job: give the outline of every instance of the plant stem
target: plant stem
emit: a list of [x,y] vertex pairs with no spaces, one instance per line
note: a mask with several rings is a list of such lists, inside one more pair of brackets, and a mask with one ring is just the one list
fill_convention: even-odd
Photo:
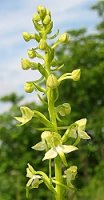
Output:
[[[56,118],[54,103],[53,94],[53,90],[50,88],[49,87],[47,92],[48,104],[48,109],[51,123],[53,124],[54,130],[56,132],[58,132]],[[61,184],[62,182],[62,164],[59,156],[58,155],[55,159],[55,180]],[[55,199],[57,200],[61,200],[63,199],[62,194],[62,189],[61,185],[57,184],[56,185],[56,194]]]
[[[62,166],[61,161],[59,157],[59,156],[55,158],[55,180],[59,182],[60,183],[62,183]],[[60,185],[56,184],[56,198],[55,196],[56,200],[63,200],[62,193],[62,187]]]

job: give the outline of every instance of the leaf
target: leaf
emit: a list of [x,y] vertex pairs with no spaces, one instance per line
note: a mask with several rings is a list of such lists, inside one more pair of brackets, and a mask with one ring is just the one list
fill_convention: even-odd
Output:
[[31,148],[38,151],[42,151],[46,149],[46,145],[44,141],[42,141],[38,143]]
[[59,28],[57,31],[53,36],[49,37],[48,38],[48,39],[52,39],[56,38],[59,33]]
[[55,148],[51,148],[45,155],[43,159],[43,161],[47,159],[51,159],[56,157],[57,156],[57,152]]
[[21,113],[22,113],[22,117],[15,117],[16,120],[20,122],[22,123],[18,125],[21,126],[25,124],[29,121],[31,120],[34,115],[34,112],[30,109],[29,108],[24,106],[25,107],[20,107]]

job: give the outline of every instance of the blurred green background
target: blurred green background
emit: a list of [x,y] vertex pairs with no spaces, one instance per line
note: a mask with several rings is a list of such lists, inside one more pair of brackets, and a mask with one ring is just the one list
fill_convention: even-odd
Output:
[[[75,153],[68,160],[70,165],[73,164],[78,166],[78,174],[75,183],[77,190],[72,199],[77,200],[104,200],[104,1],[99,1],[96,5],[92,7],[92,12],[97,12],[100,17],[99,24],[96,25],[96,29],[93,33],[89,33],[86,29],[74,30],[69,30],[71,41],[66,45],[57,49],[56,55],[60,64],[64,63],[65,65],[61,72],[71,72],[73,69],[80,68],[82,72],[80,82],[73,82],[65,81],[60,88],[60,98],[58,103],[67,102],[71,104],[72,114],[65,119],[64,124],[69,124],[81,118],[87,117],[88,121],[87,126],[87,131],[90,135],[92,139],[89,141],[82,141],[79,145],[79,151]],[[42,162],[43,153],[35,152],[30,148],[40,140],[40,132],[35,130],[35,126],[40,127],[41,125],[37,120],[33,120],[24,126],[22,127],[16,127],[16,122],[13,117],[20,115],[19,106],[23,98],[22,96],[18,96],[15,92],[9,95],[2,97],[1,101],[6,103],[11,102],[11,108],[7,111],[0,115],[0,200],[26,200],[25,192],[26,178],[26,168],[28,162],[33,165],[35,169],[39,169],[47,172],[47,162]],[[49,192],[45,186],[44,186],[31,192],[29,199],[44,200],[52,199]],[[39,110],[47,115],[47,108],[43,105],[38,105],[33,102],[27,104],[30,108],[34,108]]]

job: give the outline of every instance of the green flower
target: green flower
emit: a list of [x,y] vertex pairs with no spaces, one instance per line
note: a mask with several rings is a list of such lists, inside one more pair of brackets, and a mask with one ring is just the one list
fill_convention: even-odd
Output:
[[20,107],[21,113],[22,113],[22,117],[16,117],[14,118],[22,124],[18,125],[21,126],[25,124],[32,119],[32,118],[34,114],[34,112],[30,109],[29,108],[24,106],[25,107]]

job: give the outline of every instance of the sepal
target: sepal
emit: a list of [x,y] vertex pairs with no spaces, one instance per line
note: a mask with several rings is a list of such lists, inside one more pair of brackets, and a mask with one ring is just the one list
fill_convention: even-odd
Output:
[[34,112],[30,109],[29,108],[24,106],[23,108],[23,106],[21,107],[20,108],[22,115],[22,117],[15,117],[16,120],[20,122],[21,123],[17,126],[21,126],[25,124],[31,120],[34,115]]

